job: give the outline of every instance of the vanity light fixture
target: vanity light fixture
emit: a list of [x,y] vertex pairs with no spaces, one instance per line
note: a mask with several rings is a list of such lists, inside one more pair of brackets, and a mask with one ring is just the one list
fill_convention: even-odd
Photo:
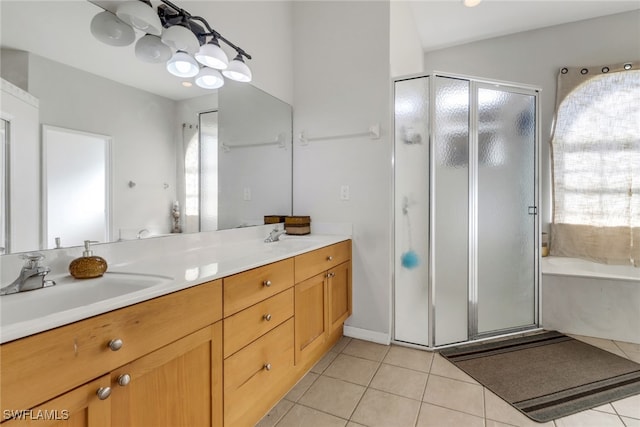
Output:
[[194,58],[187,53],[182,51],[177,51],[171,58],[167,63],[166,67],[169,72],[174,75],[178,77],[193,77],[197,75],[199,71],[199,67],[197,63]]
[[463,2],[464,6],[469,7],[474,7],[480,4],[482,0],[463,0]]
[[154,63],[163,63],[169,60],[172,56],[172,52],[171,48],[162,42],[160,38],[156,35],[146,34],[137,41],[135,47],[135,54],[137,58],[145,62]]
[[116,10],[116,14],[121,20],[129,25],[146,33],[159,36],[162,30],[162,25],[160,19],[154,10],[150,2],[140,0],[142,1],[127,1],[120,4]]
[[212,68],[206,67],[202,67],[199,72],[195,79],[195,83],[200,87],[207,89],[216,89],[222,87],[224,84],[224,80],[221,74],[218,70]]
[[115,15],[108,11],[103,11],[94,16],[90,25],[90,30],[94,37],[104,43],[113,46],[129,46],[135,39],[135,33],[132,27],[123,22]]
[[[223,75],[227,78],[241,82],[251,82],[253,73],[244,61],[252,59],[250,55],[214,30],[204,18],[192,15],[187,11],[177,6],[169,0],[158,0],[161,4],[155,9],[149,0],[127,0],[118,2],[101,2],[114,4],[95,16],[91,23],[91,32],[99,41],[114,46],[129,46],[136,38],[135,28],[145,33],[135,44],[135,54],[140,60],[151,63],[159,63],[166,62],[166,70],[176,76],[184,78],[196,77],[195,82],[200,88],[215,89],[224,85]],[[220,45],[220,40],[237,53],[234,60],[229,62],[227,55]]]
[[231,61],[226,69],[222,71],[222,74],[229,79],[241,82],[250,82],[252,79],[252,74],[250,69],[244,62],[242,55],[238,54],[233,61]]

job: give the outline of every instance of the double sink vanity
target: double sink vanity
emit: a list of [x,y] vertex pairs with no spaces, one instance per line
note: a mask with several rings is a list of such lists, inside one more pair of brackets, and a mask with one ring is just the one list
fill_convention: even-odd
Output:
[[[0,297],[0,400],[3,412],[2,425],[54,425],[69,418],[79,425],[122,426],[251,426],[258,422],[342,335],[343,323],[351,313],[351,241],[349,235],[284,236],[281,241],[266,243],[256,235],[269,229],[257,226],[251,231],[233,231],[155,239],[130,243],[103,257],[114,259],[103,277],[77,281],[55,267],[47,278],[58,282],[54,287]],[[72,255],[63,253],[51,261],[62,266]]]

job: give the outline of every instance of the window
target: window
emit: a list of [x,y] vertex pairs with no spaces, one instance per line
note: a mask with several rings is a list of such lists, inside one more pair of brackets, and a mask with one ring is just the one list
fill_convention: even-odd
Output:
[[640,266],[640,71],[637,64],[627,64],[632,68],[599,67],[595,73],[589,69],[563,69],[559,77],[554,135],[552,139],[554,204],[551,253],[555,255],[581,257],[607,263],[634,263]]

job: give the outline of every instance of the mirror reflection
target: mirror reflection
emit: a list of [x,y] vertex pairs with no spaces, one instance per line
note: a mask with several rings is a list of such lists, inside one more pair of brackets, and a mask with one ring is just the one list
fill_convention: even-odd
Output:
[[[61,13],[88,16],[88,20],[65,20],[69,24],[51,29],[36,27],[31,35],[22,31],[33,17],[30,2],[4,1],[0,3],[2,20],[0,74],[3,79],[0,112],[6,123],[10,161],[0,162],[2,183],[3,208],[0,212],[0,247],[8,248],[5,253],[56,247],[56,236],[62,247],[78,245],[83,240],[115,241],[171,234],[174,229],[177,209],[180,232],[197,232],[262,224],[264,215],[291,215],[292,189],[291,106],[248,84],[227,81],[221,89],[210,91],[185,87],[179,98],[163,96],[120,83],[116,80],[71,66],[65,58],[57,59],[54,49],[42,51],[47,46],[68,46],[70,34],[74,37],[81,31],[84,43],[95,44],[95,49],[77,49],[76,54],[90,64],[92,51],[98,56],[106,47],[92,38],[89,29],[90,18],[101,9],[89,2],[37,2],[39,16],[48,8],[51,17]],[[63,212],[52,202],[45,202],[44,189],[49,187],[48,174],[41,166],[44,161],[42,146],[45,130],[54,128],[85,134],[98,135],[110,140],[110,161],[105,172],[107,182],[104,208],[100,208],[107,223],[107,233],[101,240],[76,227],[77,237],[61,231],[54,236],[46,231],[51,212]],[[73,165],[57,166],[58,180],[68,179],[85,166],[98,161],[95,152],[83,154],[78,150],[67,150],[67,156]],[[96,205],[85,198],[76,203],[68,192],[63,192],[59,203],[78,213]],[[135,58],[121,51],[122,61],[131,62],[131,73],[136,71]],[[51,40],[45,47],[36,48],[25,39]],[[161,64],[156,72],[167,74]],[[66,29],[74,22],[80,28]],[[40,28],[48,34],[37,34]]]

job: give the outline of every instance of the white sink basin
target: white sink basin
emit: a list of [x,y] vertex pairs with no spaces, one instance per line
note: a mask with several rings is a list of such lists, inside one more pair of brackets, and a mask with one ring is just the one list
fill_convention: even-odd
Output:
[[149,274],[118,272],[107,272],[101,278],[87,279],[75,279],[69,275],[58,277],[46,277],[57,281],[55,286],[15,294],[0,296],[0,322],[3,326],[29,320],[101,302],[143,290],[155,286],[169,283],[175,279],[167,276]]

